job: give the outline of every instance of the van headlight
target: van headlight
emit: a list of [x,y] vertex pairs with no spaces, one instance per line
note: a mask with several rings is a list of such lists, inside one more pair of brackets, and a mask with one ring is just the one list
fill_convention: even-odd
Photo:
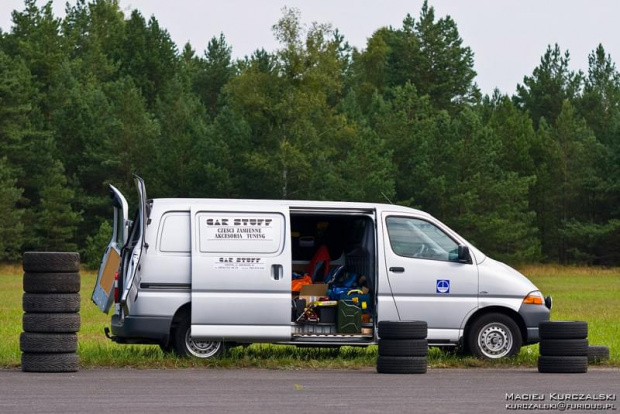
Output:
[[524,299],[522,303],[524,304],[539,305],[543,305],[545,304],[545,300],[541,292],[539,291],[533,291],[528,294]]

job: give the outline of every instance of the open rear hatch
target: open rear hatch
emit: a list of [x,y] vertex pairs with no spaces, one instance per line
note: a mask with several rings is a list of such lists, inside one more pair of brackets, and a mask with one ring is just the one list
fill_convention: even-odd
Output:
[[126,199],[116,187],[110,185],[110,195],[112,199],[114,218],[113,233],[110,241],[104,253],[98,273],[97,279],[92,296],[92,300],[99,308],[103,312],[107,313],[113,302],[113,294],[115,275],[118,272],[121,260],[121,251],[127,240],[129,224],[128,217],[128,205]]
[[120,303],[123,317],[129,314],[137,296],[137,287],[140,279],[139,268],[139,263],[145,248],[144,233],[148,215],[148,208],[144,181],[139,177],[135,175],[135,181],[139,197],[139,207],[133,222],[128,221],[128,208],[127,201],[118,189],[110,184],[110,188],[114,210],[114,228],[112,237],[102,259],[92,299],[102,311],[107,313],[115,300]]

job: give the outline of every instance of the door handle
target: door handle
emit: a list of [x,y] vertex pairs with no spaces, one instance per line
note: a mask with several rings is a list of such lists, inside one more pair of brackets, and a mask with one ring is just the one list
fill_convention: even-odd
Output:
[[402,273],[406,270],[402,267],[390,267],[389,270],[391,272],[398,273]]
[[271,278],[276,281],[279,280],[283,279],[283,267],[282,265],[274,264],[271,268]]

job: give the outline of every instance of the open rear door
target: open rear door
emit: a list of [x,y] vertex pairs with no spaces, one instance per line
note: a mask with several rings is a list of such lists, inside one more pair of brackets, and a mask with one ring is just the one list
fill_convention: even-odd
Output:
[[191,210],[191,257],[192,297],[191,332],[192,338],[202,340],[266,340],[270,341],[291,340],[291,267],[290,224],[288,208],[280,207],[264,209],[241,206],[234,206],[234,211],[215,211],[193,206]]
[[122,293],[120,301],[122,312],[121,316],[123,317],[131,314],[131,309],[138,295],[138,288],[141,276],[140,273],[140,261],[145,249],[145,234],[148,216],[148,208],[144,181],[139,177],[135,175],[135,181],[139,197],[139,208],[130,232],[129,237],[122,253]]
[[92,297],[93,302],[98,306],[100,310],[106,313],[108,312],[113,301],[113,297],[112,293],[114,286],[115,273],[118,271],[121,259],[121,249],[125,244],[127,239],[128,219],[128,208],[127,201],[118,189],[110,185],[110,193],[112,200],[114,215],[114,225],[111,239],[104,253],[101,263]]

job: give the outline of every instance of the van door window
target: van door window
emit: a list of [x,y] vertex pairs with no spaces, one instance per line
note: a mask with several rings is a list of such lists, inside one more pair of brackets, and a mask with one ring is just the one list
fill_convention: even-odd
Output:
[[419,219],[404,217],[388,217],[386,221],[391,247],[394,253],[400,256],[406,257],[448,261],[458,261],[458,244],[435,225],[427,221]]

